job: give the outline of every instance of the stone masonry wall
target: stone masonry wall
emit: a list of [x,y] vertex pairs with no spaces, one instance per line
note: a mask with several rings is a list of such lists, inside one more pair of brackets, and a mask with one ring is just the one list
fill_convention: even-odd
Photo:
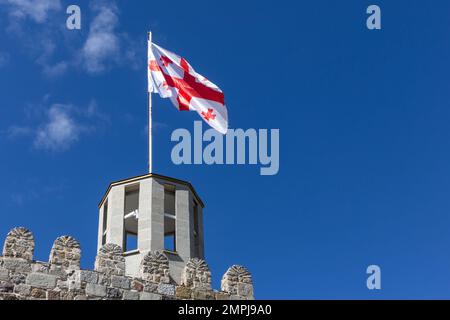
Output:
[[0,258],[0,300],[250,300],[254,299],[252,277],[245,267],[235,265],[229,268],[222,278],[221,291],[214,291],[211,286],[211,273],[207,264],[204,260],[194,258],[187,262],[182,273],[181,286],[176,285],[170,278],[168,257],[162,252],[149,252],[142,260],[140,270],[141,275],[138,279],[125,276],[125,261],[121,247],[113,244],[107,244],[100,249],[95,261],[95,270],[80,270],[81,247],[78,241],[68,235],[56,239],[50,253],[49,262],[34,261],[33,256],[35,243],[33,234],[27,229],[21,227],[12,229],[7,235],[3,249],[3,254]]

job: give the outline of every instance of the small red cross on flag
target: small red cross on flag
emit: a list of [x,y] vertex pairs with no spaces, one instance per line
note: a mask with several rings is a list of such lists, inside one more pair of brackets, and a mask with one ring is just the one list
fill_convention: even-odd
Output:
[[212,109],[208,109],[208,112],[207,113],[203,112],[201,114],[206,121],[208,122],[212,119],[213,121],[216,117],[216,116],[213,112],[215,111]]
[[212,127],[224,135],[227,131],[228,125],[228,115],[223,92],[214,84],[194,70],[185,59],[149,41],[148,60],[149,93],[157,93],[163,98],[170,98],[174,105],[181,111],[195,111]]

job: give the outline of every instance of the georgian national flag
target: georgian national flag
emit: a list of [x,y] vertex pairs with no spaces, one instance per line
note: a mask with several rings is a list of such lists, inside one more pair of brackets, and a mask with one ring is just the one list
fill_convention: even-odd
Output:
[[217,86],[195,71],[184,58],[164,49],[149,41],[148,56],[148,68],[149,92],[157,93],[163,98],[170,98],[174,105],[181,111],[195,111],[212,127],[221,133],[226,134],[228,126],[228,116],[223,93]]

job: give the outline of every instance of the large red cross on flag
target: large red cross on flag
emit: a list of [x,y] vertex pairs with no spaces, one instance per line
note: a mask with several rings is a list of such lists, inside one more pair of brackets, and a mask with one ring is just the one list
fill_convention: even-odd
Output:
[[228,116],[223,93],[217,86],[195,71],[184,58],[164,49],[149,41],[148,58],[148,68],[149,92],[157,93],[163,98],[170,98],[174,105],[181,111],[195,111],[212,127],[221,133],[226,134],[228,126]]

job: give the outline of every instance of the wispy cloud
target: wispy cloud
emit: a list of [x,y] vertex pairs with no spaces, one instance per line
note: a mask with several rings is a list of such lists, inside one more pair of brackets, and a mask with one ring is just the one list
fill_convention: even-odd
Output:
[[[64,17],[60,0],[0,0],[0,7],[4,8],[9,19],[8,34],[18,40],[18,45],[27,56],[31,57],[42,70],[43,74],[51,78],[62,76],[71,70],[82,70],[91,75],[97,75],[118,66],[136,69],[145,59],[145,50],[142,50],[142,54],[137,54],[137,43],[125,32],[119,31],[119,21],[120,11],[115,1],[97,0],[84,10],[91,10],[91,19],[83,19],[82,29],[86,28],[89,32],[70,31],[65,28],[65,23],[61,24],[61,16]],[[35,27],[29,28],[31,23],[35,23]]]
[[49,108],[47,122],[39,128],[37,129],[34,141],[34,146],[38,149],[57,151],[63,151],[69,148],[73,143],[77,141],[82,130],[82,125],[78,123],[70,113],[70,106],[64,105],[54,105]]
[[60,76],[64,74],[68,69],[70,65],[68,62],[63,61],[52,65],[50,64],[44,64],[43,67],[43,71],[45,75],[52,78]]
[[109,124],[109,118],[99,111],[94,100],[85,108],[81,108],[68,104],[53,104],[46,108],[42,108],[42,106],[37,106],[33,112],[26,111],[27,117],[39,120],[33,125],[26,125],[22,126],[18,125],[11,126],[8,130],[8,138],[13,139],[27,137],[32,139],[33,147],[38,150],[57,152],[65,151],[71,148],[82,136],[95,133],[100,127]]
[[66,181],[43,181],[39,179],[33,178],[27,178],[26,181],[13,181],[11,187],[11,191],[10,195],[11,203],[15,205],[20,207],[26,205],[34,203],[40,199],[46,199],[50,196],[53,198],[59,198],[67,187]]
[[127,65],[135,68],[138,63],[137,53],[135,49],[136,45],[126,33],[120,33],[117,31],[119,24],[119,16],[120,12],[116,4],[110,1],[100,1],[91,6],[95,16],[90,26],[88,37],[83,46],[82,51],[83,63],[87,72],[91,74],[97,74],[102,72],[113,66],[122,65]]
[[118,23],[118,10],[116,5],[103,3],[100,5],[94,5],[93,10],[97,13],[91,25],[88,37],[83,47],[82,51],[84,63],[87,71],[91,73],[97,73],[105,70],[107,62],[116,60],[120,54],[120,40],[115,31]]
[[0,4],[6,5],[9,14],[12,19],[30,19],[37,23],[42,23],[46,22],[48,17],[51,12],[55,11],[59,11],[61,8],[61,4],[60,0],[0,0]]

